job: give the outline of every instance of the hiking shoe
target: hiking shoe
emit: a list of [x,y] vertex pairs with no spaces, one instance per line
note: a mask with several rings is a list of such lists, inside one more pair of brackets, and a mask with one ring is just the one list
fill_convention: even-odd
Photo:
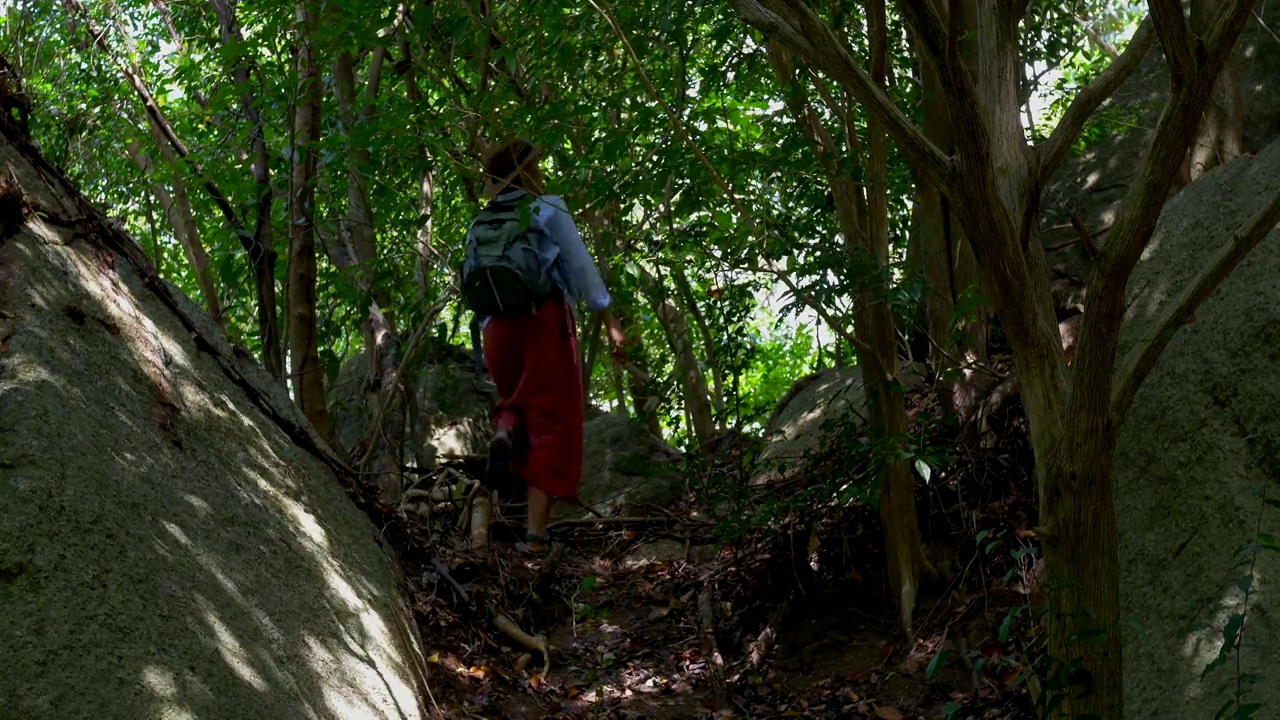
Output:
[[506,430],[499,430],[494,435],[490,443],[484,481],[486,487],[493,490],[506,488],[510,483],[512,447],[512,438],[510,432]]
[[555,545],[549,536],[539,536],[532,533],[527,533],[523,542],[516,543],[515,549],[519,554],[529,558],[540,559],[544,559],[550,556]]

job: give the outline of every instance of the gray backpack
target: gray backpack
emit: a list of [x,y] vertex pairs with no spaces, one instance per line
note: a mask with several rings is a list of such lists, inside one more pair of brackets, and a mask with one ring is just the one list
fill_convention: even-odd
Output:
[[468,308],[481,317],[511,317],[531,314],[538,303],[553,296],[557,289],[552,270],[542,252],[546,238],[545,233],[532,222],[532,196],[525,192],[513,197],[491,201],[479,214],[469,229],[462,272],[462,296]]

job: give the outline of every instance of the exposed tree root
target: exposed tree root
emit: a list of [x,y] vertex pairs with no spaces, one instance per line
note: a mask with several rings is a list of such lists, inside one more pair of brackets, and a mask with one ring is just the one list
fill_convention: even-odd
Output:
[[471,547],[479,552],[487,551],[489,542],[489,531],[492,515],[492,501],[487,491],[477,485],[472,495],[470,513],[471,535]]
[[715,638],[715,597],[710,587],[705,587],[698,595],[698,610],[701,640],[701,653],[708,661],[708,677],[712,686],[713,699],[717,705],[722,705],[726,698],[725,663]]
[[512,640],[525,649],[531,652],[541,652],[544,662],[541,675],[545,678],[549,674],[550,664],[550,644],[543,635],[532,636],[525,632],[509,617],[504,613],[497,611],[494,616],[493,621],[495,626]]

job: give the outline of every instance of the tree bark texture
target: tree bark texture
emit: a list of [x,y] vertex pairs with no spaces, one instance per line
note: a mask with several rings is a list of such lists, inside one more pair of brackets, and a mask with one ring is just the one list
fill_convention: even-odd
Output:
[[290,366],[296,402],[321,436],[333,442],[334,434],[327,410],[323,368],[319,361],[317,345],[316,281],[317,267],[315,232],[315,187],[321,112],[322,90],[315,52],[314,41],[318,27],[318,14],[311,1],[304,0],[297,5],[297,40],[299,44],[298,101],[295,116],[290,201],[290,240],[288,262],[288,277]]
[[[273,238],[272,211],[274,193],[271,185],[270,170],[271,154],[266,146],[264,126],[260,108],[251,90],[251,73],[255,68],[252,59],[242,55],[237,61],[233,73],[233,80],[241,90],[241,107],[249,132],[251,153],[253,158],[252,173],[255,190],[254,225],[250,242],[246,249],[253,270],[259,309],[259,332],[264,351],[264,363],[273,376],[282,381],[284,376],[283,350],[276,311],[275,274],[277,259]],[[236,0],[212,0],[218,18],[222,43],[226,48],[243,45],[244,39],[236,19]]]
[[[835,202],[837,221],[851,254],[851,266],[881,268],[888,264],[887,191],[887,146],[882,124],[872,118],[868,123],[869,153],[865,167],[869,188],[865,191],[839,164],[840,149],[814,109],[797,79],[788,53],[774,42],[767,48],[774,72],[787,95],[789,108],[799,128],[813,141],[818,161],[827,176]],[[855,335],[864,342],[857,350],[869,404],[868,435],[886,447],[906,434],[905,400],[897,388],[899,366],[893,313],[873,286],[858,293],[854,318]],[[881,467],[880,508],[885,537],[890,590],[903,630],[909,634],[921,579],[934,572],[925,558],[914,500],[914,480],[906,459],[895,459]],[[868,0],[868,30],[872,45],[872,83],[883,83],[887,61],[885,56],[886,30],[883,0]]]
[[[1244,152],[1244,103],[1240,72],[1240,52],[1238,47],[1234,47],[1228,57],[1221,73],[1217,79],[1210,102],[1203,115],[1203,119],[1189,153],[1189,179],[1193,181],[1212,168],[1230,161]],[[1216,14],[1224,0],[1190,0],[1190,29],[1197,34],[1202,34],[1209,29]]]
[[723,423],[723,414],[725,409],[723,380],[716,353],[714,338],[708,323],[698,304],[691,285],[683,269],[678,266],[671,269],[673,279],[679,291],[684,305],[698,330],[703,347],[705,361],[712,379],[712,402],[720,423]]
[[[434,159],[428,147],[424,144],[418,191],[419,211],[419,227],[416,238],[415,274],[421,299],[432,298],[434,262],[440,257],[433,244],[433,209],[435,182],[434,173]],[[408,15],[408,6],[402,3],[397,7],[397,16],[401,20],[397,36],[398,49],[405,69],[403,73],[406,97],[413,106],[422,106],[421,94],[414,65],[410,59],[414,57],[409,44],[404,27],[404,20]],[[464,192],[473,203],[478,199],[473,196],[474,190],[469,182],[463,182]]]
[[[906,458],[896,453],[884,467],[880,485],[880,514],[884,528],[890,588],[903,630],[910,636],[913,626],[912,619],[921,580],[935,573],[925,557],[914,497],[914,478]],[[876,352],[865,358],[860,354],[871,419],[868,428],[873,439],[892,444],[907,435],[905,400],[899,388],[900,371],[893,314],[886,303],[868,291],[859,301],[861,308],[857,331]],[[889,262],[887,140],[882,123],[874,118],[868,118],[869,169],[867,232],[860,235],[865,252],[876,268],[886,268]],[[887,66],[887,18],[885,0],[867,0],[867,19],[873,83],[883,87]]]

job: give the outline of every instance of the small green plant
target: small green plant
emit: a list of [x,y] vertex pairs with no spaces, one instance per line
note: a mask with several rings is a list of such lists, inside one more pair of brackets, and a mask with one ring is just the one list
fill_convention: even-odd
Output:
[[[1259,673],[1247,671],[1243,655],[1248,621],[1256,594],[1255,581],[1258,562],[1265,553],[1280,553],[1280,543],[1274,534],[1264,532],[1267,518],[1275,510],[1280,510],[1280,501],[1269,492],[1269,482],[1253,490],[1252,495],[1258,499],[1258,509],[1252,538],[1233,552],[1233,572],[1222,588],[1239,590],[1241,599],[1238,608],[1228,616],[1223,627],[1218,653],[1200,674],[1202,682],[1224,667],[1231,671],[1213,694],[1225,698],[1215,714],[1215,720],[1246,720],[1256,717],[1264,705],[1249,700],[1251,691],[1262,683],[1264,677]],[[1280,436],[1259,435],[1247,438],[1255,447],[1254,455],[1265,474],[1272,479],[1280,473]],[[1205,623],[1196,623],[1184,630],[1188,634],[1209,629]]]

